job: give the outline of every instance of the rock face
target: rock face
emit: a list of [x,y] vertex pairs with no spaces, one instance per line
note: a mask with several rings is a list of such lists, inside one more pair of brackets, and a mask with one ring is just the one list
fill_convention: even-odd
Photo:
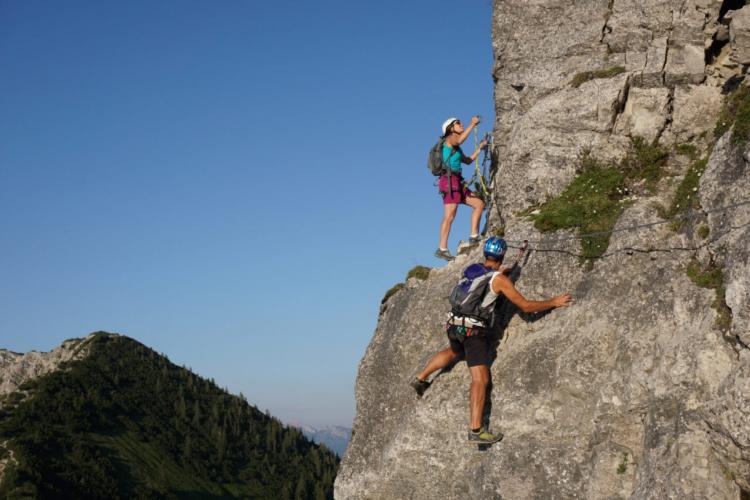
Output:
[[[336,499],[508,498],[690,498],[745,499],[750,492],[750,204],[736,205],[750,198],[750,148],[732,143],[730,131],[714,144],[712,132],[723,103],[722,88],[744,76],[750,9],[741,2],[702,0],[609,0],[578,2],[555,0],[505,0],[495,2],[493,24],[497,165],[493,182],[495,197],[490,226],[503,226],[508,241],[532,240],[532,249],[518,275],[517,287],[527,298],[540,300],[568,291],[576,298],[573,306],[546,314],[522,315],[506,303],[500,313],[486,422],[506,435],[502,442],[483,450],[465,443],[470,376],[463,362],[438,375],[420,400],[407,384],[433,353],[447,345],[442,326],[448,308],[447,295],[464,267],[482,256],[479,248],[432,272],[425,281],[413,279],[385,303],[375,334],[360,364],[356,387],[357,411],[352,439],[336,479]],[[575,175],[576,160],[584,149],[602,160],[615,161],[625,155],[633,136],[671,146],[687,141],[710,157],[696,189],[702,209],[677,232],[667,224],[613,233],[606,253],[591,266],[580,265],[581,246],[573,231],[540,234],[520,212],[560,193]],[[634,196],[614,229],[662,219],[656,205],[668,206],[687,170],[687,162],[674,160],[654,191]],[[685,270],[691,262],[723,269],[723,293],[696,285]],[[723,323],[721,314],[730,314],[731,324]]]

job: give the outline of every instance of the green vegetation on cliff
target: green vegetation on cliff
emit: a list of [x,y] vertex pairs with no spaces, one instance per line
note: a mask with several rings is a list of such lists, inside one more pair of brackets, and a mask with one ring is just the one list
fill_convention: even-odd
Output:
[[665,165],[669,156],[669,151],[656,142],[649,143],[640,137],[636,137],[631,140],[631,149],[629,153],[621,162],[619,167],[624,173],[628,182],[635,182],[640,180],[645,181],[645,185],[648,191],[652,193],[656,191],[656,185],[663,175]]
[[320,500],[331,498],[338,460],[331,451],[306,439],[297,428],[288,428],[239,397],[230,395],[215,384],[171,363],[164,357],[127,337],[98,333],[90,344],[91,354],[82,360],[66,364],[62,369],[27,383],[20,390],[29,392],[29,396],[6,399],[0,414],[0,438],[13,453],[17,463],[10,465],[0,486],[0,498],[231,498],[305,499]]
[[[589,156],[581,158],[579,173],[559,196],[549,200],[540,207],[538,214],[532,215],[535,227],[541,231],[545,232],[568,228],[578,228],[581,233],[592,233],[608,231],[613,227],[623,210],[622,198],[625,196],[624,185],[625,176],[619,169],[602,164]],[[581,241],[584,258],[589,259],[602,255],[606,249],[610,238],[610,233],[583,237]]]
[[[690,165],[685,175],[679,185],[677,189],[670,205],[667,209],[661,209],[660,214],[663,218],[668,219],[686,215],[692,210],[700,208],[700,200],[698,192],[700,178],[705,171],[710,153],[703,158],[694,160]],[[676,231],[684,227],[687,221],[683,218],[674,220],[671,224],[672,229]]]
[[610,233],[626,206],[626,196],[634,183],[641,181],[648,191],[652,191],[663,174],[663,168],[668,156],[668,152],[656,143],[649,144],[640,138],[634,138],[631,144],[631,150],[625,158],[617,164],[606,164],[585,153],[579,158],[577,168],[578,173],[560,195],[547,201],[538,208],[538,213],[529,212],[537,229],[546,232],[569,228],[577,228],[581,234],[592,233],[604,233],[581,237],[582,259],[587,260],[599,257],[606,251],[610,238]]
[[731,327],[732,315],[731,309],[726,305],[726,291],[723,284],[723,270],[711,261],[707,267],[702,269],[699,262],[694,258],[687,266],[686,273],[693,283],[700,287],[715,290],[715,298],[712,306],[715,310],[717,314],[716,321],[716,325],[723,330],[727,330]]
[[717,140],[729,129],[734,126],[731,137],[731,143],[738,145],[744,145],[750,136],[750,89],[741,84],[734,92],[727,96],[716,126],[714,130],[714,135]]
[[407,280],[411,278],[416,278],[420,280],[426,280],[429,276],[431,268],[421,265],[417,265],[408,272],[406,278]]
[[383,298],[381,300],[381,305],[385,304],[388,300],[391,297],[406,286],[403,282],[398,282],[400,283],[397,283],[393,286],[385,293]]
[[[431,269],[432,268],[420,265],[417,265],[408,272],[406,278],[407,281],[412,278],[416,278],[419,280],[426,280],[429,276]],[[386,292],[381,300],[381,314],[384,310],[383,306],[389,298],[406,286],[404,282],[397,283]]]

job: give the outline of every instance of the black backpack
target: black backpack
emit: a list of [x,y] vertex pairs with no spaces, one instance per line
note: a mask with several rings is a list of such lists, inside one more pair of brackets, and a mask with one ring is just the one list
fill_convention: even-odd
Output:
[[[443,147],[446,139],[442,136],[435,145],[430,150],[428,158],[428,168],[434,176],[439,176],[450,172],[450,168],[443,159]],[[451,154],[453,154],[452,150]]]
[[[450,166],[443,160],[443,147],[446,139],[442,136],[435,145],[430,150],[428,158],[428,168],[434,176],[439,177],[445,174],[448,176],[448,189],[450,194],[452,195],[453,188],[451,180],[451,176],[452,174]],[[452,147],[449,157],[455,152],[456,148]]]
[[491,323],[495,306],[494,303],[485,308],[481,307],[482,302],[489,289],[490,284],[493,273],[493,269],[484,266],[484,265],[476,263],[469,266],[465,269],[461,278],[451,291],[449,298],[451,306],[451,312],[454,316],[471,318],[480,321],[486,325]]

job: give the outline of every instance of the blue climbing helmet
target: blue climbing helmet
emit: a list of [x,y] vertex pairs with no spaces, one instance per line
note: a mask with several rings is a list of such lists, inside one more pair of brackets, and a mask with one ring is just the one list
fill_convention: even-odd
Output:
[[487,258],[491,258],[495,260],[501,261],[507,250],[507,243],[503,239],[494,236],[487,239],[484,246],[484,256]]

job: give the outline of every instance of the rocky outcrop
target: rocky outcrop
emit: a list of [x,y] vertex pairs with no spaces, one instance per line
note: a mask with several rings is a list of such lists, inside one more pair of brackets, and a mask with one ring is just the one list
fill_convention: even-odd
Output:
[[701,85],[676,86],[674,93],[672,121],[668,132],[676,142],[687,142],[697,138],[701,134],[713,128],[717,118],[717,112],[722,106],[722,96],[720,87]]
[[[733,142],[728,132],[715,145],[712,134],[727,87],[742,84],[744,39],[750,32],[739,20],[750,10],[740,2],[701,0],[606,0],[589,2],[505,0],[494,6],[493,33],[497,157],[491,227],[503,227],[508,241],[532,240],[533,248],[517,277],[517,287],[529,298],[542,299],[568,290],[576,298],[572,307],[538,315],[523,315],[505,304],[496,333],[496,356],[491,367],[493,385],[485,421],[506,434],[503,442],[483,450],[465,444],[470,376],[463,363],[437,376],[421,400],[406,383],[446,341],[442,329],[449,291],[465,265],[482,257],[478,248],[430,274],[426,281],[411,280],[385,303],[376,331],[361,362],[356,387],[357,409],[354,433],[336,480],[337,499],[444,498],[746,498],[750,491],[750,265],[750,205],[736,205],[750,198],[750,150]],[[630,231],[618,231],[641,223],[664,220],[657,206],[669,206],[688,167],[676,154],[653,190],[644,189],[630,198],[603,256],[587,267],[580,264],[582,250],[573,230],[540,234],[521,212],[559,194],[573,178],[581,151],[612,163],[624,157],[634,136],[656,141],[668,148],[691,140],[691,147],[710,155],[696,192],[702,208],[678,232],[665,223]],[[699,287],[686,270],[690,265],[721,270],[721,287]]]
[[86,345],[91,337],[83,339],[70,339],[63,342],[61,346],[49,352],[43,352],[33,351],[22,354],[0,349],[0,398],[15,391],[26,381],[56,370],[62,363],[79,359],[86,355]]
[[[81,339],[69,339],[63,342],[60,346],[49,352],[43,352],[33,351],[21,354],[4,349],[0,349],[0,410],[2,410],[5,397],[14,392],[16,398],[25,396],[24,391],[17,391],[25,382],[59,369],[63,363],[83,358],[88,354],[86,347],[92,336]],[[2,483],[7,466],[15,462],[14,450],[4,442],[0,443],[0,483]]]

